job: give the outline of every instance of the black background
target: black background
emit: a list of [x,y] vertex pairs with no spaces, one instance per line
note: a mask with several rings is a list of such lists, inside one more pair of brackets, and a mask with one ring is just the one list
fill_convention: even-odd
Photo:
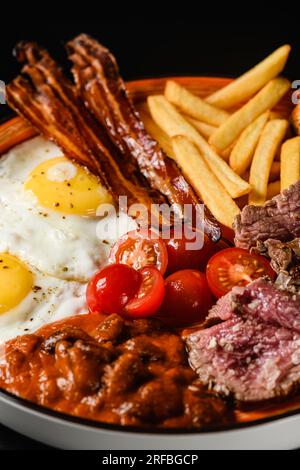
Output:
[[[247,23],[235,20],[233,24],[225,20],[221,23],[207,21],[207,15],[200,15],[195,11],[190,17],[195,17],[196,22],[183,21],[145,21],[147,14],[142,18],[123,18],[122,22],[100,22],[96,24],[72,24],[42,23],[42,27],[17,25],[4,29],[3,20],[0,30],[0,79],[7,83],[19,72],[19,67],[12,55],[14,45],[21,39],[35,40],[47,48],[66,68],[68,67],[63,46],[64,42],[81,32],[90,33],[112,50],[118,60],[122,75],[127,80],[159,76],[192,75],[236,76],[255,64],[277,47],[285,43],[289,43],[294,46],[284,75],[293,80],[300,79],[300,28],[295,21],[297,13],[297,8],[287,20],[284,15],[280,21],[274,22],[271,18],[261,23],[251,21]],[[43,447],[28,440],[22,438],[0,426],[0,449],[21,449],[28,448],[35,449]],[[0,120],[10,112],[6,106],[0,106]],[[241,3],[239,9],[244,10],[244,17],[248,14],[248,4]]]
[[[88,32],[97,38],[114,52],[118,60],[122,74],[126,80],[156,76],[197,75],[236,76],[259,61],[277,47],[285,43],[290,43],[293,48],[285,73],[290,79],[300,79],[300,28],[297,23],[293,26],[292,17],[288,20],[283,19],[280,23],[271,21],[262,23],[229,23],[225,21],[220,24],[208,22],[203,18],[194,24],[187,21],[157,22],[134,18],[127,19],[122,22],[90,24],[45,24],[41,27],[19,25],[9,29],[0,28],[0,79],[9,82],[18,72],[20,68],[13,56],[12,52],[16,43],[23,39],[35,40],[45,47],[67,68],[68,66],[63,45],[69,39],[81,32]],[[9,110],[3,105],[0,109],[0,117],[4,116]]]

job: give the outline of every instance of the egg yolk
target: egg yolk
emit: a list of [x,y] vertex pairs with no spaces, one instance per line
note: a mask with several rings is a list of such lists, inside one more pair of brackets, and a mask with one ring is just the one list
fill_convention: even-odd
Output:
[[30,292],[33,286],[34,279],[33,275],[21,261],[9,254],[0,254],[0,315],[16,307]]
[[65,157],[58,157],[44,162],[37,166],[30,174],[24,186],[26,190],[31,190],[37,198],[40,204],[47,208],[57,211],[69,214],[76,214],[86,216],[91,216],[95,215],[99,205],[105,203],[112,203],[112,198],[106,189],[100,184],[98,179],[85,168],[73,163]]

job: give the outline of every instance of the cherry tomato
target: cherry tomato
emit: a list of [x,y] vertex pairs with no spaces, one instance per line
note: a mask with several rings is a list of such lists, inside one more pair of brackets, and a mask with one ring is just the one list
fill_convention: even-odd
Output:
[[168,253],[164,242],[159,235],[152,231],[145,229],[129,232],[120,238],[112,248],[109,257],[109,263],[118,263],[125,264],[137,270],[147,266],[154,266],[163,274],[165,273],[168,262]]
[[176,231],[172,230],[170,238],[165,240],[168,253],[168,264],[167,273],[170,274],[179,270],[188,269],[205,269],[208,261],[211,257],[218,249],[218,245],[210,240],[208,236],[204,235],[204,243],[201,248],[195,249],[190,248],[189,245],[195,244],[196,240],[195,236],[191,238],[180,232],[176,236]]
[[127,303],[125,309],[127,316],[133,318],[150,316],[157,312],[163,302],[165,291],[164,280],[161,273],[154,267],[149,266],[140,270],[139,273],[141,274],[142,280],[139,290],[133,299]]
[[120,264],[113,264],[105,267],[98,272],[91,280],[88,285],[86,295],[88,308],[91,313],[98,313],[100,312],[108,314],[122,312],[127,303],[137,294],[141,284],[141,274],[128,266]]
[[256,279],[265,275],[268,275],[271,279],[275,279],[275,274],[270,265],[267,259],[260,255],[252,254],[246,250],[238,248],[228,248],[216,253],[209,261],[206,272],[208,284],[212,292],[218,299],[231,290],[235,286],[244,286]]
[[199,271],[188,269],[179,271],[168,276],[165,282],[165,296],[164,301],[160,310],[162,319],[168,324],[175,326],[183,326],[194,323],[204,321],[209,309],[212,305],[213,301],[211,293],[209,289],[205,274]]
[[164,280],[160,272],[154,267],[149,266],[137,271],[127,265],[119,264],[113,264],[107,266],[99,271],[91,280],[87,289],[87,304],[91,313],[107,313],[105,314],[117,313],[123,316],[132,318],[145,317],[156,313],[163,301],[165,291]]

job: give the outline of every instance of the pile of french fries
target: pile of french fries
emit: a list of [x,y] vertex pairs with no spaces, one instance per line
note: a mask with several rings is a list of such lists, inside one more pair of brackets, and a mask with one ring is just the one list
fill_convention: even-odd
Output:
[[289,119],[273,109],[291,88],[291,83],[280,75],[284,68],[290,52],[290,46],[285,44],[253,68],[223,88],[203,99],[193,94],[175,81],[167,81],[163,95],[149,96],[146,103],[142,103],[139,110],[147,131],[160,145],[167,154],[176,161],[185,176],[203,201],[221,224],[231,228],[235,217],[246,204],[260,205],[300,179],[300,136],[293,137]]

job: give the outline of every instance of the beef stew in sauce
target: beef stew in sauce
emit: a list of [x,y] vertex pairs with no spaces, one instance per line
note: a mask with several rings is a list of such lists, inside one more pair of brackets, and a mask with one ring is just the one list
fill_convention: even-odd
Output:
[[145,319],[126,321],[117,315],[111,315],[104,320],[102,315],[82,315],[44,327],[34,334],[17,337],[5,344],[5,353],[0,364],[0,387],[16,395],[57,411],[102,422],[130,426],[168,428],[200,428],[228,423],[231,419],[231,411],[225,401],[211,394],[197,383],[197,376],[188,365],[184,342],[178,334],[166,329],[160,321],[155,319]]

